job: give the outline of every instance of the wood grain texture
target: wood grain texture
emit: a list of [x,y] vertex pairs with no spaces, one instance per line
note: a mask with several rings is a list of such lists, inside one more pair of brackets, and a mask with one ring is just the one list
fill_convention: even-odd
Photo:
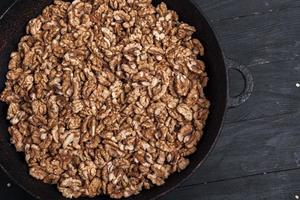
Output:
[[[247,120],[253,119],[274,117],[291,113],[299,113],[300,109],[300,88],[296,88],[296,83],[300,82],[300,59],[294,59],[296,60],[278,61],[278,62],[262,64],[258,66],[249,67],[254,77],[254,90],[252,95],[246,103],[237,108],[229,110],[227,114],[226,122],[230,123],[246,121],[245,124],[247,124]],[[237,89],[239,83],[233,83],[231,88],[233,91]],[[239,73],[235,77],[233,76],[230,81],[235,82]]]
[[234,123],[226,125],[217,145],[212,153],[204,164],[189,181],[185,183],[185,186],[210,182],[226,179],[230,179],[257,174],[261,174],[265,172],[272,173],[270,172],[300,167],[300,133],[299,135],[300,125],[299,121],[300,117],[300,113],[296,113],[273,117],[247,121],[248,122]]
[[[300,89],[295,86],[300,79],[300,0],[295,0],[193,0],[204,11],[216,32],[228,63],[242,64],[248,67],[254,77],[255,85],[253,94],[247,102],[239,107],[228,111],[224,128],[216,147],[202,167],[182,186],[162,199],[166,200],[198,199],[205,200],[238,200],[242,199],[251,200],[270,200],[295,199],[295,195],[300,195],[300,106]],[[0,194],[5,194],[6,199],[23,200],[29,200],[28,196],[13,184],[8,190],[6,185],[9,181],[6,176],[0,173]],[[242,82],[238,74],[232,74],[231,79],[231,89],[235,94],[240,90]],[[0,13],[4,10],[2,6],[4,1],[0,1]]]
[[289,113],[298,107],[297,100],[293,97],[297,97],[297,91],[295,87],[296,82],[299,81],[299,76],[300,44],[300,39],[299,35],[300,29],[300,20],[300,8],[292,8],[276,13],[270,13],[266,15],[259,15],[245,18],[241,18],[237,20],[229,20],[214,23],[216,29],[220,36],[220,43],[224,50],[226,57],[246,66],[252,71],[254,77],[255,83],[254,93],[249,101],[237,109],[232,110],[228,114],[228,122],[236,122],[249,119],[252,119]]
[[213,23],[217,32],[220,37],[220,42],[225,52],[225,56],[239,61],[246,66],[257,66],[266,63],[275,62],[285,60],[293,60],[299,57],[300,50],[299,52],[300,41],[298,35],[299,35],[300,25],[299,18],[300,16],[299,7],[286,9],[280,12],[274,12],[263,15],[255,15],[251,17],[241,18],[234,20],[230,20],[220,21]]
[[296,195],[300,196],[300,175],[300,170],[295,170],[285,171],[269,174],[263,174],[236,179],[231,180],[219,181],[194,186],[185,188],[178,188],[173,192],[161,199],[164,200],[209,200],[297,200]]
[[254,0],[250,1],[242,0],[221,0],[223,1],[215,0],[195,0],[196,4],[198,5],[206,11],[210,11],[206,13],[212,22],[216,21],[235,20],[240,18],[251,17],[257,15],[264,15],[273,12],[280,12],[287,9],[291,8],[300,7],[300,2],[296,0]]

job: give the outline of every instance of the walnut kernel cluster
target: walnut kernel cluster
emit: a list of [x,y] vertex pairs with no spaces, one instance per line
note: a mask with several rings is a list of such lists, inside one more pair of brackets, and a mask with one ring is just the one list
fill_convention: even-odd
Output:
[[184,170],[189,163],[187,156],[195,152],[197,143],[201,138],[208,114],[209,102],[205,97],[203,90],[208,81],[204,63],[197,58],[204,55],[204,49],[199,40],[192,37],[195,28],[185,23],[180,22],[176,13],[168,9],[163,2],[155,8],[149,0],[76,0],[71,3],[57,0],[51,5],[46,7],[40,16],[30,21],[16,51],[12,53],[7,76],[6,87],[1,96],[1,100],[9,104],[7,117],[10,121],[9,133],[17,151],[25,152],[26,159],[32,176],[48,184],[57,184],[58,189],[65,197],[72,198],[83,196],[93,197],[104,193],[114,198],[128,197],[156,185],[162,185],[170,174]]

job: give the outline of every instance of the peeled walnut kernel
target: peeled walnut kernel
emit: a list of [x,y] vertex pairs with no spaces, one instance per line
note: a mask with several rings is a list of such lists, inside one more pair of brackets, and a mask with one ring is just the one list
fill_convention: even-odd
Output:
[[197,144],[202,136],[210,105],[203,91],[208,81],[204,62],[197,58],[204,55],[204,48],[200,41],[192,37],[195,28],[181,21],[174,11],[168,10],[166,4],[162,3],[155,7],[151,4],[151,0],[75,0],[71,2],[55,0],[53,4],[46,7],[40,15],[28,23],[25,36],[21,38],[17,50],[12,53],[8,68],[6,87],[1,95],[1,100],[9,104],[7,118],[10,122],[9,132],[11,136],[11,143],[15,145],[17,151],[23,151],[31,176],[49,184],[55,184],[64,197],[73,198],[84,196],[93,197],[104,194],[114,198],[130,197],[154,186],[164,184],[170,174],[184,170],[190,164],[187,156],[195,152]]
[[186,104],[182,104],[184,103],[180,104],[177,106],[177,110],[186,120],[191,121],[193,118],[193,113],[190,107]]

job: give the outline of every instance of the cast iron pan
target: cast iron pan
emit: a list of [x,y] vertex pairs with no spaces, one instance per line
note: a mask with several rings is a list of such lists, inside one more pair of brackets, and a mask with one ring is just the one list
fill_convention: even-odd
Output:
[[[179,15],[181,20],[195,26],[197,30],[195,36],[201,40],[206,50],[206,54],[202,59],[206,62],[209,82],[205,92],[211,103],[210,113],[202,140],[198,143],[198,150],[194,154],[190,156],[190,164],[187,169],[182,172],[171,175],[163,186],[153,188],[149,190],[143,190],[139,195],[128,198],[128,200],[138,200],[157,199],[173,189],[189,177],[195,171],[196,171],[203,162],[214,145],[221,129],[225,113],[227,107],[235,107],[246,101],[249,97],[253,88],[253,80],[251,75],[245,67],[236,65],[230,65],[230,68],[240,71],[245,80],[245,88],[243,93],[236,97],[228,97],[228,69],[225,65],[220,47],[213,31],[200,10],[194,3],[189,0],[164,0],[168,7],[176,11]],[[41,181],[36,180],[29,175],[27,166],[24,158],[24,154],[16,152],[14,146],[10,144],[8,129],[9,123],[6,119],[7,109],[7,105],[0,102],[0,167],[22,188],[36,199],[49,200],[62,200],[64,199],[57,190],[55,186],[42,183]],[[17,0],[7,11],[0,22],[0,92],[4,89],[6,78],[7,68],[10,53],[17,48],[17,44],[21,37],[25,32],[25,27],[29,20],[39,15],[44,7],[52,3],[52,0]],[[93,199],[110,199],[105,196],[100,196]],[[154,0],[153,4],[158,4],[162,0]],[[88,198],[79,198],[83,200]]]

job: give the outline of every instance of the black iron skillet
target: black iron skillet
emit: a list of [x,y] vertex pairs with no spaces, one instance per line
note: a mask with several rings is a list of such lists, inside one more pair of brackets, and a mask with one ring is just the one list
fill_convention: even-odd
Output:
[[[214,145],[221,129],[226,109],[226,107],[235,107],[246,101],[249,97],[253,88],[253,80],[251,75],[245,67],[241,66],[233,66],[234,69],[239,71],[243,74],[245,81],[245,88],[242,94],[234,98],[228,96],[228,69],[225,65],[220,47],[213,31],[200,10],[194,3],[189,0],[164,0],[168,7],[176,11],[179,15],[181,20],[195,26],[197,30],[195,36],[201,40],[206,50],[206,54],[202,59],[206,62],[209,82],[205,92],[212,105],[210,109],[210,113],[202,140],[198,143],[198,151],[189,157],[191,162],[187,169],[182,172],[171,175],[163,186],[153,188],[149,190],[143,190],[139,195],[128,198],[128,200],[138,200],[157,199],[173,189],[189,177],[195,171],[196,171],[203,162]],[[49,200],[61,200],[65,199],[60,194],[55,187],[34,179],[29,175],[27,166],[24,159],[24,154],[16,152],[14,146],[10,144],[8,130],[9,123],[6,119],[7,107],[4,103],[0,103],[0,167],[22,188],[36,199]],[[6,76],[10,52],[16,49],[20,37],[25,34],[25,27],[28,21],[41,13],[41,10],[52,2],[52,0],[17,0],[7,11],[0,21],[0,89],[1,92],[5,85]],[[105,196],[100,196],[93,199],[110,199]],[[158,4],[162,0],[154,0],[153,4]]]

